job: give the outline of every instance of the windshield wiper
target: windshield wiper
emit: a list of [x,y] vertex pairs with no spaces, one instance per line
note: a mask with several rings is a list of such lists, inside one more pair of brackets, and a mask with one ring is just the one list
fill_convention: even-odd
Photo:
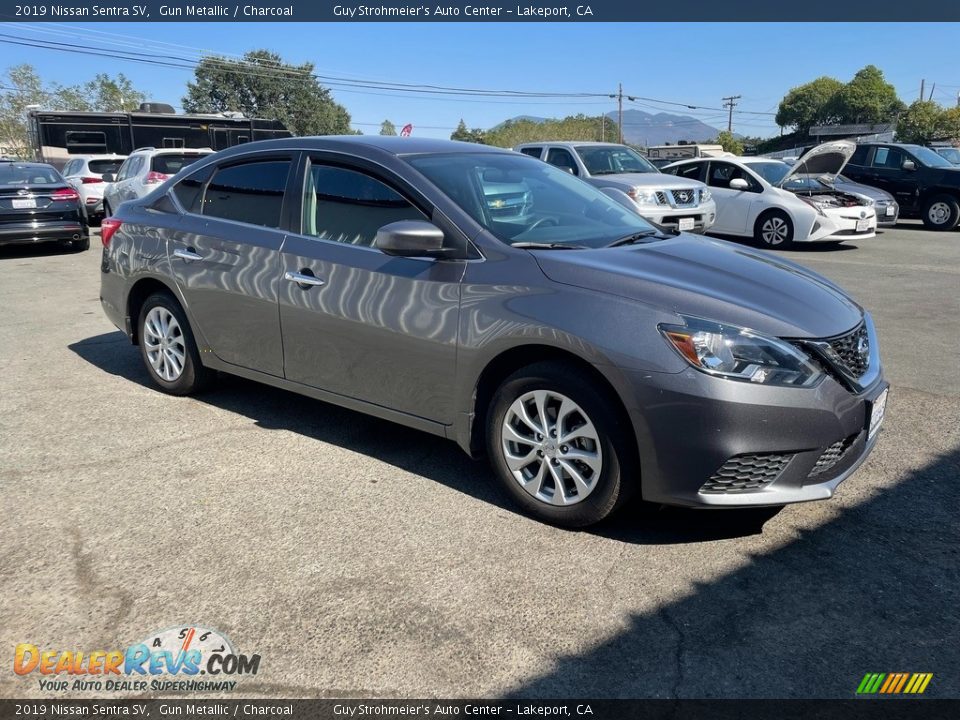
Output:
[[627,245],[639,242],[647,238],[654,237],[658,239],[668,239],[672,236],[662,234],[659,230],[651,229],[632,234],[614,241],[605,247],[615,247]]
[[515,248],[526,249],[588,249],[587,246],[567,243],[549,243],[527,242],[511,243],[511,246]]

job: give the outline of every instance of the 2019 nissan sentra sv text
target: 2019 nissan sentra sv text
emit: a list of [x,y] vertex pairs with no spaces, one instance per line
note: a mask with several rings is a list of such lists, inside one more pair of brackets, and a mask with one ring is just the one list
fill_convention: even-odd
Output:
[[[215,371],[232,373],[368,413],[452,439],[471,455],[486,454],[504,488],[527,512],[552,523],[580,527],[602,520],[636,492],[648,501],[697,507],[774,505],[827,498],[860,465],[875,443],[887,396],[872,318],[837,285],[797,265],[766,253],[699,236],[665,234],[633,211],[629,199],[611,196],[539,160],[496,148],[413,138],[291,138],[247,144],[204,158],[141,199],[125,203],[103,224],[102,303],[109,318],[139,346],[149,374],[162,391],[183,396],[206,387]],[[521,188],[526,210],[506,216],[494,211],[505,188]]]

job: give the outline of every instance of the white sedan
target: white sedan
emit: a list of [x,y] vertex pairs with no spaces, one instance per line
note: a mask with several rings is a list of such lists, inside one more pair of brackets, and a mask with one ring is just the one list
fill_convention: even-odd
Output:
[[752,237],[763,246],[780,249],[802,242],[837,242],[870,238],[876,234],[877,219],[872,199],[836,190],[830,186],[855,151],[856,145],[849,141],[834,141],[817,146],[808,152],[793,167],[781,161],[763,157],[701,158],[677,162],[662,168],[662,172],[705,182],[710,188],[717,206],[717,216],[710,234]]

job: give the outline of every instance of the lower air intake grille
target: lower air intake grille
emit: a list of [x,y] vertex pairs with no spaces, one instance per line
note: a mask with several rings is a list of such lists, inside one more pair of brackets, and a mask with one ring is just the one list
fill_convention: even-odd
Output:
[[837,464],[852,445],[856,439],[857,435],[853,435],[845,439],[837,442],[830,446],[820,457],[807,477],[814,477],[828,471]]
[[755,491],[766,487],[777,478],[792,458],[793,454],[746,454],[730,458],[699,490],[703,493],[731,493]]

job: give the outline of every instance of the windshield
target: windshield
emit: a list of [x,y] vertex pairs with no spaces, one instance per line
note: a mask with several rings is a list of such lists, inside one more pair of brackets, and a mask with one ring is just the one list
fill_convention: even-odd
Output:
[[782,185],[783,189],[791,191],[822,191],[832,189],[828,184],[812,176],[806,175],[800,175],[792,177]]
[[65,183],[53,167],[41,165],[16,165],[0,164],[0,185],[28,185],[61,184]]
[[594,176],[600,175],[626,173],[658,173],[657,168],[639,154],[627,147],[617,146],[579,146],[574,149],[580,157],[590,174]]
[[947,168],[954,167],[949,161],[934,151],[922,146],[908,146],[911,153],[923,164],[928,167]]
[[768,162],[755,162],[745,163],[750,169],[772,185],[776,185],[781,182],[790,170],[791,166],[785,163],[777,161],[770,161]]
[[633,211],[592,186],[546,163],[521,154],[482,153],[436,154],[410,157],[406,160],[438,187],[476,221],[506,244],[540,243],[599,248],[626,236],[649,231],[653,232],[657,229]]
[[960,149],[954,148],[938,148],[936,152],[954,165],[960,165]]

